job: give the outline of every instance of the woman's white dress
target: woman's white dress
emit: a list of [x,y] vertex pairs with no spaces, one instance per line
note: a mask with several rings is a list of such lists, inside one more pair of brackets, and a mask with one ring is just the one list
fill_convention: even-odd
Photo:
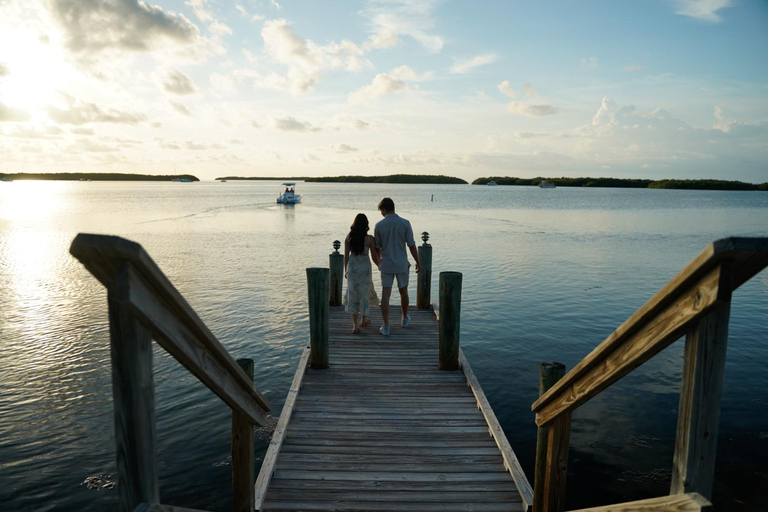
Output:
[[347,289],[344,297],[344,301],[347,313],[354,314],[370,315],[370,306],[379,307],[379,302],[372,279],[372,268],[370,259],[368,246],[366,244],[363,254],[356,254],[350,253],[347,265]]

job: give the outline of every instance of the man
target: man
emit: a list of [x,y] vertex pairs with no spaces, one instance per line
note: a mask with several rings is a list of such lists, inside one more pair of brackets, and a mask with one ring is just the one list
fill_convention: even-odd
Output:
[[417,249],[410,222],[396,214],[393,200],[387,197],[380,201],[378,208],[384,218],[376,224],[374,230],[375,246],[380,254],[380,266],[382,287],[381,308],[383,323],[379,330],[385,337],[390,335],[389,315],[390,311],[389,302],[393,283],[396,278],[400,295],[402,315],[401,325],[406,328],[411,320],[408,314],[409,299],[407,290],[410,265],[406,250],[407,245],[415,262],[415,270],[419,273],[420,265]]

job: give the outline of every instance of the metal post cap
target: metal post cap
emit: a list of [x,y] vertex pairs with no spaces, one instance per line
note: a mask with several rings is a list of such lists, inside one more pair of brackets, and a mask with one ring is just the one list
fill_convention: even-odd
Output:
[[342,243],[338,240],[334,240],[332,244],[334,249],[337,254]]
[[424,244],[424,245],[428,245],[427,243],[429,239],[429,233],[425,231],[421,233],[421,239],[423,240]]

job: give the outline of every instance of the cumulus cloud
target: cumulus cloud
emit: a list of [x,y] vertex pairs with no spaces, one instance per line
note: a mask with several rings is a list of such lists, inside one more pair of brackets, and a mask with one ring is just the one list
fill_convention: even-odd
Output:
[[521,87],[523,94],[527,97],[533,97],[537,96],[537,92],[535,88],[532,84],[528,83],[524,83]]
[[339,115],[335,117],[336,129],[349,128],[349,129],[364,130],[370,128],[370,123],[360,120],[362,119],[353,118],[349,116]]
[[596,57],[592,56],[592,57],[580,59],[580,64],[582,67],[589,68],[593,69],[599,67],[598,60]]
[[509,81],[506,80],[497,85],[498,90],[504,94],[511,98],[516,98],[516,92],[513,90]]
[[334,151],[338,153],[344,153],[357,152],[358,148],[350,146],[350,145],[342,143],[342,144],[335,145],[331,145],[330,148]]
[[462,60],[454,59],[454,63],[450,70],[451,74],[465,74],[475,68],[495,62],[498,57],[494,54],[486,54],[473,57],[469,59]]
[[287,116],[282,118],[274,118],[274,124],[275,128],[281,131],[290,132],[318,132],[322,130],[318,127],[314,126],[308,122],[301,122],[290,116]]
[[429,79],[431,75],[427,73],[420,75],[409,67],[404,65],[394,69],[388,73],[377,74],[369,85],[364,86],[357,90],[350,93],[348,99],[351,104],[361,104],[375,100],[381,97],[409,89],[407,82],[417,82]]
[[376,33],[370,35],[369,40],[362,44],[363,50],[382,49],[390,48],[398,44],[399,40],[396,30],[380,27]]
[[732,0],[676,0],[675,2],[677,9],[674,13],[714,23],[720,22],[721,18],[718,12],[723,9],[732,6]]
[[184,104],[179,102],[171,101],[171,104],[174,109],[175,110],[183,115],[190,116],[192,113],[190,109],[185,105]]
[[266,53],[274,60],[286,66],[288,71],[285,76],[272,73],[257,78],[254,85],[276,89],[289,89],[295,94],[300,94],[311,90],[326,70],[340,69],[355,72],[373,65],[363,57],[365,50],[352,42],[344,40],[338,43],[332,42],[326,45],[319,45],[310,40],[305,40],[296,34],[291,23],[284,19],[265,21],[261,33]]
[[436,53],[443,48],[444,42],[441,36],[430,33],[435,24],[434,17],[434,12],[440,0],[376,0],[365,13],[369,16],[374,25],[380,30],[387,30],[394,33],[408,36],[414,39],[431,52]]
[[106,107],[102,107],[94,103],[88,102],[78,99],[66,94],[61,94],[64,104],[63,108],[53,105],[49,105],[46,109],[48,116],[54,121],[63,124],[67,124],[80,125],[90,123],[106,123],[137,124],[147,120],[146,115],[139,113],[132,113]]
[[210,2],[210,0],[188,0],[185,4],[190,7],[195,15],[199,21],[204,22],[210,22],[214,20],[212,11],[211,11],[206,8],[206,4]]
[[29,120],[31,116],[27,111],[20,109],[12,107],[7,106],[0,101],[0,122],[23,122]]
[[116,49],[132,51],[147,51],[168,40],[183,43],[191,43],[200,36],[197,27],[184,16],[138,0],[51,0],[51,12],[54,19],[61,25],[65,32],[67,48],[75,52],[97,52],[110,49]]
[[534,105],[515,101],[511,101],[507,106],[509,112],[527,117],[534,118],[542,117],[556,114],[560,112],[560,108],[547,104]]
[[185,95],[194,93],[196,89],[191,78],[179,71],[175,70],[171,70],[168,74],[163,84],[164,89],[172,94]]

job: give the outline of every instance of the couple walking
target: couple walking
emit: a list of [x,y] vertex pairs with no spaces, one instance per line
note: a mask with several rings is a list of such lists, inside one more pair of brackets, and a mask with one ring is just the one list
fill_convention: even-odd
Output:
[[[356,217],[345,240],[344,262],[347,291],[345,297],[346,311],[351,314],[353,323],[352,333],[359,333],[360,327],[370,324],[370,307],[378,302],[372,279],[371,257],[380,270],[382,287],[381,308],[383,323],[379,330],[385,336],[390,335],[390,312],[389,301],[395,279],[400,293],[402,315],[401,325],[406,328],[411,320],[408,314],[409,299],[407,290],[410,265],[406,250],[406,245],[415,261],[415,270],[419,273],[420,265],[417,250],[410,222],[396,214],[393,199],[385,198],[379,202],[378,209],[384,218],[375,225],[373,236],[369,235],[369,223],[365,214],[359,213]],[[358,316],[362,316],[361,320],[358,324]]]

